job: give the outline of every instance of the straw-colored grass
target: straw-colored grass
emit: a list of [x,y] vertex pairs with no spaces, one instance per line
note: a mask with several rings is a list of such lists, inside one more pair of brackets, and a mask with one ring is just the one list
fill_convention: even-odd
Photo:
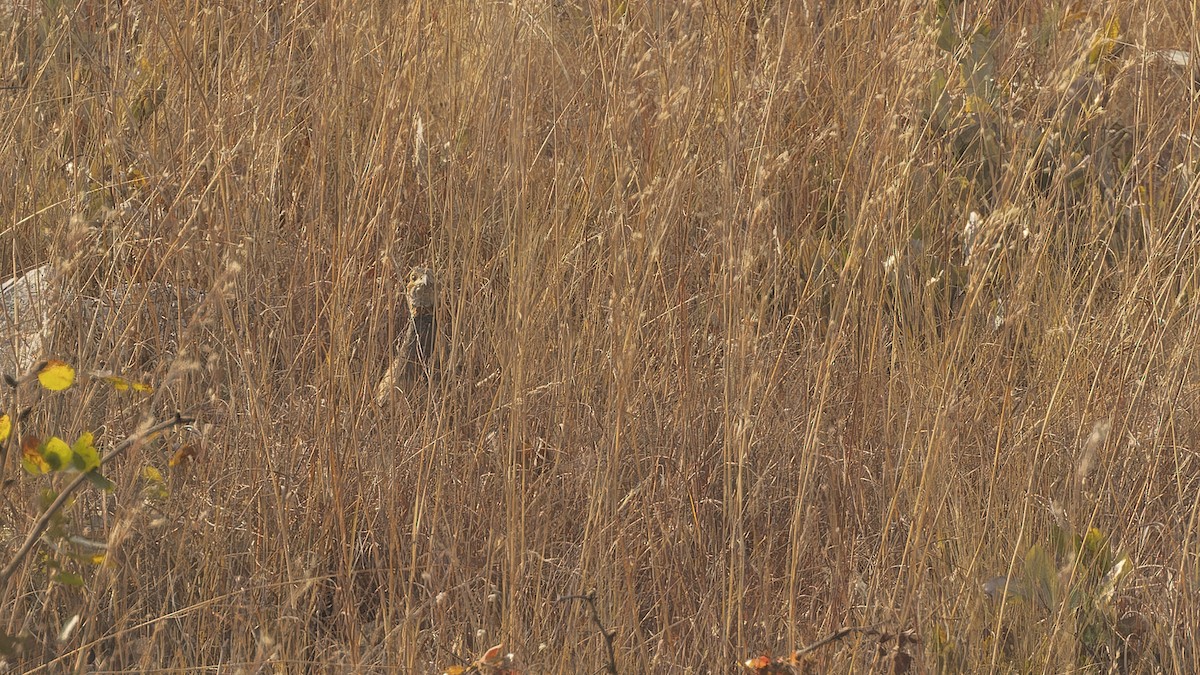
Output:
[[[956,2],[940,24],[935,3],[786,1],[602,2],[597,0],[5,3],[0,57],[0,253],[6,277],[52,262],[81,294],[151,282],[207,292],[162,340],[159,313],[143,305],[97,340],[69,329],[80,315],[64,305],[52,353],[87,372],[105,368],[158,385],[150,397],[112,391],[95,377],[37,404],[22,429],[71,439],[90,429],[110,448],[146,413],[195,412],[198,429],[166,436],[106,465],[114,492],[86,491],[66,512],[65,530],[108,544],[103,565],[69,560],[67,543],[46,539],[0,593],[0,633],[24,637],[25,652],[4,657],[9,672],[439,672],[500,642],[526,673],[595,673],[609,660],[586,603],[556,598],[593,591],[621,673],[732,672],[749,656],[787,654],[844,627],[864,627],[803,657],[815,673],[914,669],[921,672],[1195,671],[1200,668],[1198,344],[1196,87],[1192,66],[1174,63],[1196,49],[1197,17],[1181,3]],[[417,264],[438,274],[444,357],[435,376],[379,409],[372,395],[405,319],[403,276]],[[40,491],[63,480],[23,474],[12,442],[5,465],[0,552],[6,563],[38,516]],[[1074,543],[1055,552],[1055,539],[1092,528],[1109,538],[1105,551],[1129,566],[1106,587]],[[1074,590],[1074,600],[1037,598],[1039,551],[1052,557],[1044,579]],[[171,451],[184,443],[203,447],[198,461],[168,467]],[[83,576],[83,587],[51,582],[51,560]],[[999,575],[1011,579],[1010,593],[983,585]],[[168,476],[163,486],[145,477],[147,464]]]

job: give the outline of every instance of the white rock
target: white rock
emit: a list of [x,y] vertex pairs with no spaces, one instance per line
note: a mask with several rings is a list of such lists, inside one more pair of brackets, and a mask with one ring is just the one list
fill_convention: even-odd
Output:
[[54,314],[55,304],[69,303],[73,298],[61,298],[59,275],[51,264],[40,266],[0,284],[0,364],[0,372],[19,375],[33,366],[42,355],[43,345],[48,341],[49,319]]
[[[41,359],[51,356],[49,349],[70,349],[69,343],[55,346],[54,339],[63,328],[76,327],[82,341],[75,343],[76,348],[99,352],[102,358],[114,357],[123,361],[132,348],[140,348],[143,355],[178,351],[178,329],[187,324],[204,297],[204,293],[195,289],[156,282],[120,284],[104,289],[94,298],[71,290],[69,280],[51,265],[40,266],[0,284],[0,372],[20,376]],[[56,355],[68,358],[83,356],[79,354]],[[116,367],[126,364],[107,364]]]

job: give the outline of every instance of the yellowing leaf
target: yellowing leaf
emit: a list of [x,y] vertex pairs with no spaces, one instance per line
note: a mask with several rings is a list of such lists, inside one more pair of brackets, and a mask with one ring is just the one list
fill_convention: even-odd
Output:
[[974,114],[990,114],[994,111],[992,105],[985,99],[979,96],[973,95],[967,95],[964,100],[964,109],[967,113]]
[[0,415],[0,443],[6,441],[11,433],[12,427],[12,420],[8,414]]
[[478,663],[482,665],[490,665],[494,664],[501,659],[502,645],[495,645],[487,650],[481,658],[480,658]]
[[130,116],[139,127],[158,109],[167,96],[167,82],[162,82],[157,87],[144,90],[130,107]]
[[182,465],[186,466],[189,461],[198,457],[199,453],[199,449],[196,444],[187,444],[180,447],[172,456],[169,461],[169,466],[173,467]]
[[464,675],[467,671],[466,667],[456,665],[448,668],[443,671],[443,675]]
[[40,449],[40,453],[47,463],[52,471],[59,471],[64,469],[71,465],[73,454],[71,447],[67,445],[65,441],[55,436],[49,439]]
[[49,473],[50,467],[40,452],[40,440],[34,436],[27,436],[22,441],[22,458],[21,463],[24,470],[33,475]]
[[134,167],[130,167],[126,172],[126,176],[128,184],[137,187],[142,187],[146,185],[147,181],[145,174],[140,170]]
[[39,371],[37,376],[43,387],[52,391],[61,391],[70,387],[74,383],[75,371],[71,366],[59,360],[49,360]]
[[1123,47],[1119,40],[1120,34],[1120,22],[1118,17],[1113,16],[1106,24],[1104,29],[1093,41],[1088,53],[1087,60],[1090,65],[1099,65],[1120,55]]
[[90,432],[84,432],[71,447],[74,453],[73,464],[75,468],[82,472],[87,472],[100,466],[100,462],[99,453],[94,444],[94,435]]
[[124,392],[132,390],[141,393],[153,393],[153,387],[146,383],[135,381],[107,372],[94,372],[90,375],[105,381],[116,390]]
[[130,385],[128,381],[121,377],[113,375],[115,376],[107,376],[102,378],[107,382],[115,389],[119,391],[125,391],[129,389]]
[[160,483],[164,482],[161,472],[152,465],[146,465],[142,471],[142,475],[145,480],[156,483]]
[[53,576],[55,581],[64,585],[75,587],[81,587],[85,584],[83,577],[76,573],[62,571]]

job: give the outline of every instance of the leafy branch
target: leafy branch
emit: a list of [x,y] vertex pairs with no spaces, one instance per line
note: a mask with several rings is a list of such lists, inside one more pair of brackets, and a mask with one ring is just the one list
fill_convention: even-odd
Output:
[[[37,520],[22,545],[5,568],[0,573],[0,588],[6,588],[9,580],[50,524],[57,512],[62,509],[73,493],[85,482],[90,481],[89,472],[79,474],[63,489]],[[169,429],[191,423],[194,419],[176,412],[172,417],[145,425],[123,440],[100,460],[101,465],[119,456],[157,434]]]

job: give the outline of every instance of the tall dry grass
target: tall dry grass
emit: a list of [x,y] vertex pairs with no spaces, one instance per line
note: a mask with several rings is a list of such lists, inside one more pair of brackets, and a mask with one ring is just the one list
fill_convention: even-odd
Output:
[[[514,2],[172,2],[9,3],[0,69],[0,208],[6,273],[55,261],[83,289],[149,280],[209,291],[197,317],[183,317],[179,348],[126,360],[62,338],[56,354],[87,368],[130,370],[161,385],[146,401],[83,386],[38,408],[29,426],[66,437],[96,428],[110,445],[146,412],[198,411],[205,453],[188,470],[167,468],[171,436],[111,466],[113,494],[87,493],[68,512],[70,528],[109,545],[104,565],[81,568],[83,588],[48,583],[44,559],[34,557],[3,591],[3,632],[30,636],[30,649],[6,662],[10,671],[432,672],[502,642],[528,672],[596,673],[606,656],[584,606],[554,600],[593,589],[615,641],[619,672],[731,672],[749,655],[787,653],[846,625],[915,632],[914,667],[921,670],[1059,672],[1085,667],[1190,673],[1198,668],[1197,432],[1195,163],[1196,87],[1190,73],[1151,57],[1160,49],[1195,51],[1196,16],[1177,2],[1093,4],[989,2],[949,11],[958,43],[939,50],[935,8],[922,3],[757,1],[698,3]],[[1104,532],[1134,566],[1111,600],[1115,619],[1100,650],[1069,611],[982,590],[996,575],[1019,579],[1030,549],[1051,537],[1055,524]],[[449,347],[439,376],[381,411],[369,399],[404,317],[401,274],[416,263],[434,268],[442,281],[441,324]],[[35,518],[46,479],[18,474],[13,448],[5,466],[3,550],[13,551]],[[856,634],[809,655],[817,672],[882,671],[895,661],[870,635]],[[1089,65],[1085,55],[1115,13],[1124,50]],[[972,62],[994,67],[992,99],[968,103]],[[145,464],[170,473],[166,496],[145,481]],[[994,41],[976,55],[968,38],[987,21]],[[948,74],[946,109],[929,90],[938,73]],[[1093,97],[1071,86],[1100,65]]]

